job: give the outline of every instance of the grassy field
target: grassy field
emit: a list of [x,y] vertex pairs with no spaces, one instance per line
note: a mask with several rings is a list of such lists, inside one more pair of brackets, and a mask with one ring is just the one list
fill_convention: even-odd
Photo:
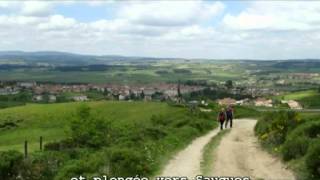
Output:
[[109,69],[101,71],[61,71],[43,68],[16,69],[12,70],[0,70],[0,80],[40,81],[63,82],[96,83],[114,83],[125,84],[146,83],[169,82],[181,80],[207,80],[216,82],[230,80],[238,80],[243,79],[244,74],[244,70],[235,65],[210,63],[189,63],[183,62],[177,63],[179,62],[157,62],[150,65],[148,64],[141,64],[137,65],[127,64],[121,66],[121,67]]
[[[53,141],[57,141],[65,138],[68,130],[67,126],[75,110],[83,103],[64,103],[62,104],[41,105],[31,104],[20,107],[11,108],[0,110],[0,123],[11,122],[15,122],[18,127],[4,128],[0,129],[0,150],[7,150],[11,149],[23,151],[23,142],[27,139],[30,143],[31,152],[35,150],[40,146],[38,144],[39,136],[43,136],[46,142]],[[142,124],[150,120],[151,115],[171,114],[174,116],[183,113],[185,109],[171,107],[164,103],[125,102],[89,102],[88,105],[93,108],[96,113],[118,123],[119,127],[122,124],[128,125],[136,123],[140,123]]]
[[278,96],[277,98],[281,100],[295,100],[302,104],[304,108],[320,108],[320,93],[315,90],[309,90],[305,91],[300,91],[286,94]]
[[[9,108],[0,110],[0,150],[10,155],[10,150],[23,151],[23,144],[26,139],[30,142],[29,158],[15,165],[22,166],[18,173],[24,173],[24,167],[27,167],[27,172],[32,171],[37,176],[49,179],[66,179],[81,174],[91,177],[97,173],[115,176],[133,176],[137,174],[148,176],[156,174],[175,152],[189,144],[194,138],[202,135],[217,126],[211,115],[197,111],[192,112],[186,107],[157,102],[129,102],[102,101],[98,102],[74,103],[48,104],[44,105],[28,104],[24,106]],[[40,152],[38,140],[41,135],[45,138],[45,150]],[[57,169],[47,158],[55,162],[60,162]],[[24,174],[25,178],[30,178],[28,174]],[[38,166],[43,168],[38,172]],[[8,157],[4,154],[2,158]]]

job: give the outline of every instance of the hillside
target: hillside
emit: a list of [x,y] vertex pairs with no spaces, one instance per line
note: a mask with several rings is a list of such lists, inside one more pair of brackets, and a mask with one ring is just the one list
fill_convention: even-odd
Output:
[[[82,103],[65,103],[63,104],[42,105],[28,104],[27,106],[5,109],[0,111],[0,124],[4,124],[6,122],[12,122],[16,125],[9,126],[0,129],[0,150],[11,149],[22,151],[22,147],[24,140],[29,140],[32,149],[38,148],[38,142],[39,136],[43,136],[46,141],[56,141],[66,137],[67,126],[69,122],[76,110]],[[95,113],[114,121],[119,125],[131,125],[135,123],[144,123],[150,120],[151,115],[179,114],[184,112],[184,109],[171,107],[163,103],[125,102],[89,102],[88,105],[94,109]]]
[[320,103],[319,101],[320,97],[320,93],[315,90],[309,90],[305,91],[300,91],[289,93],[282,95],[281,95],[276,98],[283,100],[295,100],[299,102],[305,108],[320,108]]
[[[23,162],[28,171],[35,171],[36,176],[44,176],[48,179],[65,179],[77,175],[80,171],[85,175],[90,176],[95,173],[128,176],[141,175],[150,176],[157,172],[167,161],[173,153],[189,144],[192,140],[214,128],[216,124],[211,117],[198,111],[191,113],[188,108],[161,103],[151,102],[106,102],[71,103],[48,105],[38,105],[30,104],[23,107],[17,107],[0,110],[0,151],[6,150],[15,150],[23,152],[23,142],[28,139],[30,145],[29,154],[31,165],[28,160]],[[44,151],[39,151],[39,136],[43,136],[45,143]],[[50,163],[49,159],[61,163],[57,165]],[[37,170],[38,164],[44,162],[40,165],[46,169]],[[112,168],[107,172],[106,167]],[[24,177],[30,177],[27,173]]]

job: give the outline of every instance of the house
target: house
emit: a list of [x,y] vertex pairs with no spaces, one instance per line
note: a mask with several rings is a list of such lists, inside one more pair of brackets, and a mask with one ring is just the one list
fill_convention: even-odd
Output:
[[144,100],[147,101],[151,101],[152,100],[152,96],[148,95],[145,95]]
[[57,99],[55,95],[49,95],[48,100],[49,98],[49,102],[56,102]]
[[122,94],[119,94],[118,99],[119,100],[125,100],[126,98],[126,96]]
[[299,103],[299,102],[293,100],[289,100],[287,104],[288,104],[288,106],[292,109],[302,109],[302,107]]
[[202,100],[201,103],[201,105],[208,106],[208,103],[206,101]]
[[25,88],[31,88],[37,85],[36,84],[35,82],[20,82],[19,81],[18,86]]
[[169,97],[174,97],[178,95],[176,94],[178,94],[176,89],[166,89],[164,92],[164,94],[168,96]]
[[33,96],[33,101],[35,101],[39,102],[43,100],[43,96],[41,95],[37,95]]
[[236,101],[236,104],[239,105],[244,105],[249,103],[249,99],[247,98],[245,99],[244,99]]
[[260,106],[269,107],[273,107],[272,102],[272,100],[271,99],[259,98],[255,100],[255,106]]
[[235,99],[229,98],[223,98],[225,99],[220,99],[217,101],[219,105],[222,105],[220,106],[224,105],[228,106],[229,105],[236,105],[236,101],[237,102]]
[[86,97],[88,96],[83,95],[79,95],[81,96],[75,96],[71,98],[75,101],[86,101],[90,100]]
[[13,87],[8,87],[10,86],[4,88],[0,88],[0,95],[9,95],[18,94],[19,92],[19,90]]

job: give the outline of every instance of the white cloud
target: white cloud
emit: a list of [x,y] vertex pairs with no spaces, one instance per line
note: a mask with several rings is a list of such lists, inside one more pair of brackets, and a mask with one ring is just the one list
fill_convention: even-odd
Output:
[[21,11],[21,12],[23,15],[34,16],[46,16],[50,14],[51,12],[52,4],[53,6],[52,2],[44,1],[25,1],[22,6]]
[[118,13],[118,17],[126,19],[134,23],[153,26],[183,26],[190,25],[206,20],[208,20],[223,11],[224,5],[220,2],[209,2],[199,1],[162,1],[138,2],[134,2],[128,3],[121,7]]
[[[292,3],[274,2],[254,2],[237,14],[228,10],[222,2],[198,1],[185,1],[165,2],[161,1],[141,2],[136,1],[107,3],[94,2],[89,5],[103,7],[112,6],[112,15],[108,18],[101,16],[99,20],[83,21],[78,15],[70,16],[55,13],[56,6],[89,6],[88,2],[63,1],[50,4],[42,4],[25,6],[27,2],[11,4],[0,2],[0,9],[6,9],[0,16],[0,50],[59,50],[84,53],[105,54],[113,54],[141,56],[183,57],[192,58],[200,57],[211,58],[259,58],[266,59],[320,57],[318,49],[320,42],[319,25],[320,21],[319,12],[319,2],[310,2],[301,4],[297,2]],[[90,12],[82,12],[86,15],[90,17]],[[224,11],[228,11],[225,16],[221,17]],[[90,7],[91,11],[95,7]]]
[[270,2],[262,2],[258,1],[252,3],[247,9],[236,15],[227,14],[223,20],[223,22],[226,26],[234,29],[249,30],[309,30],[316,29],[320,28],[320,2],[280,2],[276,1]]
[[42,30],[62,30],[71,28],[76,26],[77,25],[77,21],[75,19],[71,18],[67,18],[61,15],[53,15],[49,17],[46,22],[40,23],[37,27]]
[[36,17],[20,16],[4,15],[0,15],[0,26],[4,27],[11,26],[13,27],[19,25],[17,26],[25,25],[23,26],[29,25],[33,25],[38,23],[42,21],[41,18]]
[[104,1],[100,0],[89,0],[84,2],[91,6],[103,6],[108,5],[115,2],[114,0],[102,0]]

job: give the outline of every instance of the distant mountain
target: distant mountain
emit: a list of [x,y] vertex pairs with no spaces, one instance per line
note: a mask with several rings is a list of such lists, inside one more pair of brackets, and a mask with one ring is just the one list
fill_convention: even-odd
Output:
[[37,52],[33,52],[13,51],[1,51],[0,54],[0,60],[8,60],[6,61],[15,60],[24,61],[27,63],[39,63],[60,64],[86,64],[96,60],[96,56],[86,55],[82,55],[63,52],[45,51]]
[[[145,62],[165,60],[189,60],[187,59],[179,58],[165,58],[143,57],[124,56],[114,55],[87,55],[71,53],[66,52],[50,51],[27,52],[23,51],[0,51],[0,61],[22,61],[28,64],[45,63],[55,65],[78,65],[101,64],[108,64],[121,61],[136,62]],[[319,66],[320,60],[316,59],[305,59],[283,60],[247,60],[240,59],[236,60],[229,60],[231,61],[247,63],[247,62],[261,64],[259,65],[271,63],[273,67],[278,68],[284,68],[292,66],[297,66],[310,67]],[[190,60],[197,61],[202,59],[189,59]],[[223,61],[228,61],[226,60],[220,60]]]
[[86,55],[70,53],[66,52],[46,51],[33,52],[15,51],[0,51],[0,61],[22,61],[28,64],[41,63],[46,63],[56,65],[77,65],[100,64],[104,64],[119,61],[142,62],[161,60],[178,60],[175,58],[163,58],[141,57],[133,57],[114,55],[100,55],[102,56],[94,55]]
[[274,64],[273,65],[274,68],[287,69],[305,69],[320,68],[320,60],[312,59],[302,59],[300,60],[290,60],[278,62]]

